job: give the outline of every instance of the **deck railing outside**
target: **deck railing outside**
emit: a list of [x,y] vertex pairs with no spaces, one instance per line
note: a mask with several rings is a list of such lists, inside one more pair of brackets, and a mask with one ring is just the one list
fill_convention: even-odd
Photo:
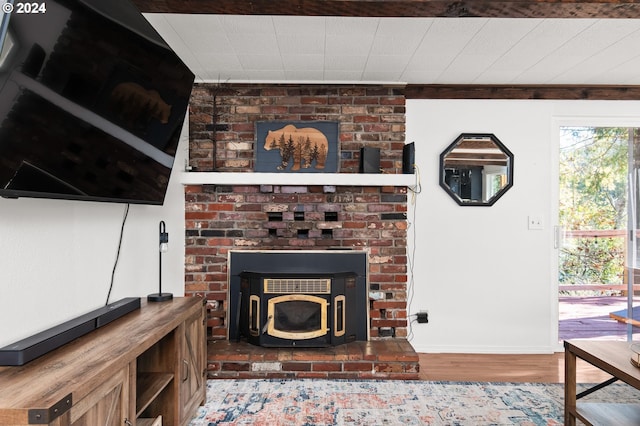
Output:
[[[588,283],[564,284],[561,283],[558,287],[559,292],[592,291],[603,291],[618,292],[622,295],[628,291],[628,268],[625,266],[622,272],[620,282],[612,283],[596,283],[592,282]],[[620,255],[619,261],[622,266],[626,264],[627,230],[621,229],[615,229],[611,230],[564,230],[562,237],[565,240],[582,238],[591,239],[620,238],[624,239],[623,246],[624,250]],[[640,290],[640,270],[634,270],[634,293]]]

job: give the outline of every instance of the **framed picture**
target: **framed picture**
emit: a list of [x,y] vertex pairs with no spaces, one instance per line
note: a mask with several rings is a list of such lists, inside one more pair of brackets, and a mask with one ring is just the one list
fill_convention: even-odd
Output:
[[338,133],[339,123],[335,121],[269,121],[269,122],[256,122],[256,158],[254,170],[258,172],[295,172],[318,173],[334,173],[338,171]]

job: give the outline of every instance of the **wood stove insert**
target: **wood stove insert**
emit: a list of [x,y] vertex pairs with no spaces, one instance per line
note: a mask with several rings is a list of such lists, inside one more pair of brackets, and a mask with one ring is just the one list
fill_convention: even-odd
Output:
[[230,309],[229,338],[238,340],[244,338],[251,344],[272,347],[322,347],[338,345],[358,340],[368,340],[368,319],[367,253],[350,251],[298,252],[265,251],[261,252],[231,252],[230,258],[229,276],[230,280],[229,293]]

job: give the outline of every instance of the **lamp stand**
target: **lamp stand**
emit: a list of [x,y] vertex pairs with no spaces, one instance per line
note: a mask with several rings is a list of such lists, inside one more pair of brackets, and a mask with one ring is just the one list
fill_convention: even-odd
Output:
[[150,302],[160,302],[169,300],[173,299],[173,293],[162,293],[162,255],[168,248],[168,234],[166,230],[164,221],[160,221],[159,230],[160,241],[159,254],[159,289],[158,293],[153,293],[148,295],[146,299]]

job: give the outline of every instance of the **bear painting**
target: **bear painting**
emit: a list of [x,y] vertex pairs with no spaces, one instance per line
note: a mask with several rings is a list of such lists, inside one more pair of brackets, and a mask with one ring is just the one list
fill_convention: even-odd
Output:
[[287,124],[281,128],[274,130],[268,130],[264,140],[264,150],[268,151],[273,150],[279,150],[281,159],[281,163],[275,168],[278,170],[286,170],[291,163],[291,171],[296,171],[311,168],[315,161],[314,169],[324,170],[329,152],[329,143],[326,135],[318,129],[313,127],[303,127],[299,128],[292,124]]

